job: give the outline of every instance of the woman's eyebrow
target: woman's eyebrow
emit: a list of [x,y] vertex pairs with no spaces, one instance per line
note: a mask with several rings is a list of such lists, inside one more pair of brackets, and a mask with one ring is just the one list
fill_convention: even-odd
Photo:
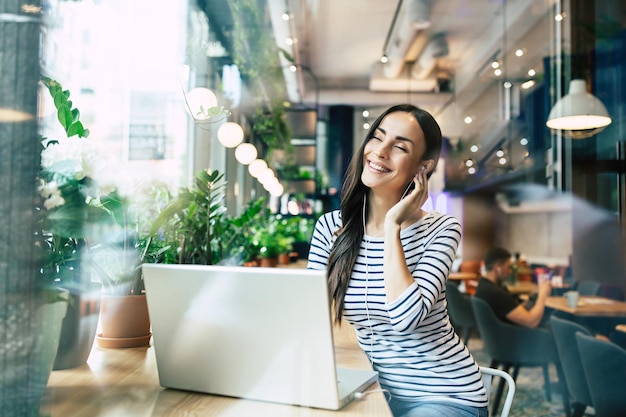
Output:
[[[406,142],[413,144],[414,144],[414,141],[412,139],[405,137],[401,136],[397,136],[394,140]],[[378,127],[375,129],[381,132],[385,135],[387,134],[386,130],[380,127]]]

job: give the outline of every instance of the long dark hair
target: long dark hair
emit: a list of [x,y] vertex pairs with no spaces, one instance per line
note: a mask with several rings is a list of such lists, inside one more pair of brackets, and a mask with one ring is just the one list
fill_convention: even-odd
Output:
[[440,127],[430,113],[420,108],[410,104],[401,104],[390,107],[379,116],[371,126],[362,144],[352,158],[345,176],[340,207],[343,226],[337,232],[337,237],[329,255],[328,267],[329,290],[335,313],[335,321],[340,322],[343,312],[344,300],[354,265],[357,259],[364,231],[363,216],[363,209],[364,201],[368,188],[361,181],[364,159],[364,148],[386,115],[396,112],[403,112],[412,114],[420,125],[425,137],[425,152],[422,160],[434,159],[434,165],[428,176],[432,174],[438,162],[442,144],[442,137]]

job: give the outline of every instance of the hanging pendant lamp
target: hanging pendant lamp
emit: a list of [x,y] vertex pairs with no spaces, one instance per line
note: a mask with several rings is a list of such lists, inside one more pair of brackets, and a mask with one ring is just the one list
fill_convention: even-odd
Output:
[[580,139],[589,137],[595,135],[601,131],[612,122],[607,110],[601,101],[593,95],[587,92],[585,80],[580,79],[575,79],[570,82],[569,93],[557,101],[549,114],[546,124],[549,128],[556,130],[562,130],[564,135],[576,139]]

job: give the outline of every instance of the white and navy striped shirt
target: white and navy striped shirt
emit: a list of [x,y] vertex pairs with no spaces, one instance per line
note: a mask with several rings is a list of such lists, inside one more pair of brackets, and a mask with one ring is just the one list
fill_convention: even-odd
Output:
[[[421,401],[449,401],[476,407],[487,406],[486,394],[477,364],[452,327],[447,312],[445,293],[445,283],[461,238],[461,226],[455,218],[432,211],[410,227],[402,230],[400,236],[408,267],[416,281],[397,299],[387,302],[384,288],[383,269],[384,237],[364,236],[344,301],[344,318],[355,328],[359,343],[378,372],[380,385],[398,399]],[[326,269],[329,254],[335,239],[334,234],[341,226],[340,211],[325,213],[316,223],[308,260],[308,269]]]

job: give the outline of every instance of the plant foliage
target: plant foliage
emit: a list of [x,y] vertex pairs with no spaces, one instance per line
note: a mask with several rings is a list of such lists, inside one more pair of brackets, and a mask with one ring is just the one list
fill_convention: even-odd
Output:
[[243,264],[249,254],[249,235],[251,228],[261,211],[264,199],[252,201],[240,216],[234,217],[228,215],[225,204],[225,182],[222,174],[217,171],[200,171],[196,176],[193,188],[182,188],[175,199],[162,211],[153,223],[150,234],[165,243],[161,246],[167,248],[158,261],[164,263],[197,264],[213,265],[218,264]]

